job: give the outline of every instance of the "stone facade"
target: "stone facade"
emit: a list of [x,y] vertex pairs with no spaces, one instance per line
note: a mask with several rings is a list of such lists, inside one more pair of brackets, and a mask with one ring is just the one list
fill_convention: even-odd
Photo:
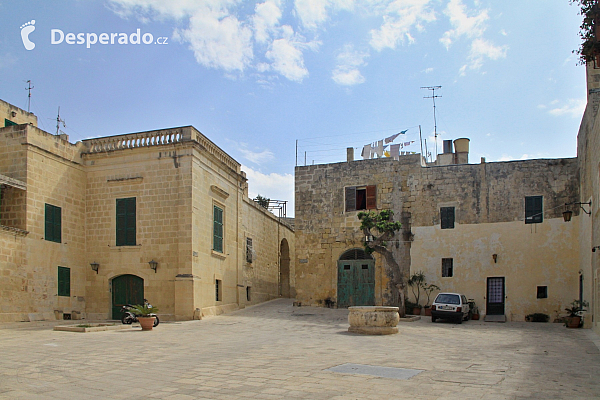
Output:
[[[539,160],[435,166],[426,166],[419,155],[408,155],[395,160],[389,158],[354,161],[332,164],[296,167],[296,278],[297,300],[304,304],[322,304],[328,299],[338,300],[338,260],[348,249],[363,249],[364,235],[359,230],[358,211],[346,211],[346,187],[376,186],[376,210],[391,209],[395,214],[394,219],[403,223],[402,230],[389,245],[401,265],[410,268],[411,273],[424,271],[428,283],[435,283],[444,291],[459,291],[476,300],[482,314],[486,313],[487,278],[503,277],[505,286],[505,315],[512,320],[523,320],[528,313],[543,312],[553,316],[577,297],[579,265],[577,261],[579,221],[584,217],[575,210],[573,221],[567,224],[562,220],[563,204],[579,200],[579,173],[577,159]],[[387,287],[388,282],[382,257],[375,253],[374,305],[395,305]],[[525,224],[525,199],[529,196],[543,196],[543,223]],[[442,207],[454,207],[454,226],[450,229],[441,229],[440,214]],[[442,261],[445,257],[454,260],[452,277],[442,277]],[[548,297],[537,299],[537,286],[546,287]]]
[[[581,206],[591,214],[582,216],[579,233],[579,248],[578,259],[580,267],[583,291],[583,299],[590,303],[584,321],[586,327],[591,327],[600,335],[600,246],[600,205],[600,120],[598,116],[598,106],[600,102],[600,69],[594,69],[592,65],[587,65],[587,76],[588,102],[583,116],[578,135],[578,157],[580,161],[580,189],[581,195],[578,201],[591,204]],[[593,247],[594,252],[590,251]]]
[[[247,180],[238,163],[191,126],[85,140],[72,145],[65,135],[55,136],[36,128],[36,117],[2,101],[0,111],[13,119],[0,132],[0,293],[0,321],[24,321],[38,319],[70,318],[104,319],[112,317],[114,282],[118,277],[133,276],[143,281],[143,295],[159,308],[161,318],[168,320],[183,320],[212,315],[294,293],[294,230],[285,222],[247,198]],[[117,244],[117,201],[121,199],[134,199],[135,207],[134,243]],[[48,206],[60,209],[60,238],[46,238]],[[214,251],[215,206],[222,212],[222,247]],[[252,264],[246,262],[246,237],[251,237],[256,251]],[[68,270],[68,294],[61,293],[60,268]],[[150,261],[156,261],[156,271],[150,268]],[[96,264],[99,271],[93,271],[90,264]]]

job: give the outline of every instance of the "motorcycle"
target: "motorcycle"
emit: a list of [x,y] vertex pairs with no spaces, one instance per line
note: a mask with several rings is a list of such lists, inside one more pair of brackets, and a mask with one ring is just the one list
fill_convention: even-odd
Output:
[[[130,304],[126,304],[122,306],[121,312],[123,313],[121,320],[123,324],[131,324],[134,322],[138,322],[138,317],[139,315],[135,313],[135,308]],[[155,318],[154,322],[152,327],[156,327],[159,323],[159,318],[156,314],[152,313],[148,315]],[[144,303],[148,308],[152,308],[152,305],[144,298]]]

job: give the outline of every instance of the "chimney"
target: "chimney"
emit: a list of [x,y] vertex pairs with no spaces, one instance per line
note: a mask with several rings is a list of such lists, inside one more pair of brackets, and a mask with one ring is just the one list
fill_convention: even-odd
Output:
[[455,156],[455,164],[468,164],[469,147],[470,139],[466,138],[461,138],[454,140]]
[[355,161],[354,160],[354,149],[353,147],[349,147],[348,149],[347,147],[347,162]]

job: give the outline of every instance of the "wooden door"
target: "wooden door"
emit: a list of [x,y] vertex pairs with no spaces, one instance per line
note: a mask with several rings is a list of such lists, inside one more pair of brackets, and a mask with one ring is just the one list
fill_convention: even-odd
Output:
[[126,304],[140,305],[143,304],[144,296],[144,290],[143,279],[134,275],[121,275],[121,276],[114,278],[112,282],[112,319],[120,320],[122,315],[121,311],[121,307]]

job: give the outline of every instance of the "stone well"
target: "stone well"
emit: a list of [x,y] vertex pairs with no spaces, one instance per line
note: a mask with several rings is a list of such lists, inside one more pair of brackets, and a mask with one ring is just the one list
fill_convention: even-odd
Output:
[[348,331],[354,333],[377,335],[385,335],[398,333],[397,325],[399,321],[398,307],[377,306],[356,306],[348,308],[349,312],[348,319],[350,326]]

